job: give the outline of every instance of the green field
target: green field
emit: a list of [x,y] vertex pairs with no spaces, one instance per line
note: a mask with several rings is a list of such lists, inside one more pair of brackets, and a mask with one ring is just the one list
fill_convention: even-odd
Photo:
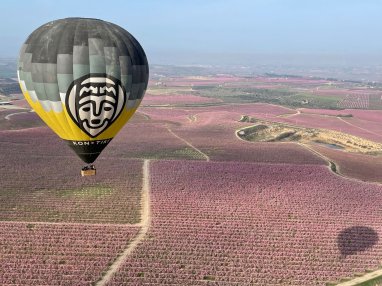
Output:
[[222,99],[224,101],[228,103],[268,103],[295,108],[300,108],[304,107],[307,108],[338,109],[337,104],[341,98],[334,96],[330,97],[320,96],[305,92],[297,92],[287,88],[273,89],[266,89],[250,87],[246,88],[221,87],[217,86],[194,86],[193,90],[202,96]]

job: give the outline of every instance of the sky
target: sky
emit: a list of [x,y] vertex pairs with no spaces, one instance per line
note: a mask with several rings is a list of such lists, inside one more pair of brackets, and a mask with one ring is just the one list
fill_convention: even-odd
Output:
[[303,56],[316,54],[327,55],[376,55],[382,57],[382,1],[378,0],[123,0],[54,0],[0,0],[2,15],[0,22],[0,57],[17,57],[21,45],[33,30],[52,20],[69,17],[80,17],[99,18],[120,25],[136,37],[143,47],[151,63],[197,62],[214,58],[225,59],[235,59],[239,54],[244,60],[258,54],[271,55],[299,55]]

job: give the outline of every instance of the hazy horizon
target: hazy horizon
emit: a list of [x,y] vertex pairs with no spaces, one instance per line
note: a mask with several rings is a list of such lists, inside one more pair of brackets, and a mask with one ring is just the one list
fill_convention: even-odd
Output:
[[150,62],[154,64],[275,64],[310,64],[355,65],[382,64],[382,39],[378,36],[382,28],[382,24],[378,17],[382,11],[382,5],[373,0],[359,1],[331,1],[325,0],[304,2],[296,0],[278,0],[256,1],[245,0],[211,1],[173,1],[169,0],[157,1],[109,1],[106,9],[103,1],[77,1],[55,2],[44,0],[26,1],[22,6],[17,2],[6,0],[2,2],[2,9],[7,16],[0,19],[0,58],[17,58],[19,49],[30,33],[39,26],[56,19],[76,16],[98,18],[116,23],[131,32],[143,46]]

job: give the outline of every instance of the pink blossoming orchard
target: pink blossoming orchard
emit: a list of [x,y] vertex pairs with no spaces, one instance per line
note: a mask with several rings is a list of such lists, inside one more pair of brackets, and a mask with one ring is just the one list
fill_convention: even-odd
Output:
[[[0,107],[0,146],[2,153],[0,164],[0,285],[275,285],[332,285],[378,270],[382,264],[382,216],[381,155],[373,149],[357,152],[341,143],[289,140],[284,135],[270,142],[252,133],[253,140],[239,135],[239,131],[257,130],[254,125],[270,132],[294,128],[328,134],[333,130],[372,142],[368,146],[381,143],[380,110],[368,110],[350,95],[353,87],[331,87],[328,80],[261,76],[244,78],[224,75],[199,77],[169,77],[153,80],[139,110],[99,157],[96,176],[80,177],[77,172],[82,163],[39,120],[34,113],[25,113],[25,105],[20,100],[12,111]],[[343,104],[352,99],[355,103],[338,110],[323,107],[333,104],[332,97]],[[309,92],[308,99],[296,100],[293,92]],[[274,101],[262,102],[265,92]],[[370,90],[369,99],[376,93]],[[238,98],[233,102],[232,93]]]

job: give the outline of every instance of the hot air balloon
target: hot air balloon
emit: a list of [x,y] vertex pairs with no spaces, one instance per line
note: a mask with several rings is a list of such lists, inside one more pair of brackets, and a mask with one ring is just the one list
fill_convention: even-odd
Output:
[[[70,146],[79,157],[87,164],[92,164],[108,144],[135,112],[141,102],[147,87],[149,71],[147,59],[143,49],[136,39],[128,32],[122,28],[112,23],[96,19],[80,18],[67,18],[50,22],[36,29],[27,39],[21,48],[18,61],[18,78],[23,94],[32,108],[51,129]],[[95,174],[94,165],[84,167],[82,175]]]

